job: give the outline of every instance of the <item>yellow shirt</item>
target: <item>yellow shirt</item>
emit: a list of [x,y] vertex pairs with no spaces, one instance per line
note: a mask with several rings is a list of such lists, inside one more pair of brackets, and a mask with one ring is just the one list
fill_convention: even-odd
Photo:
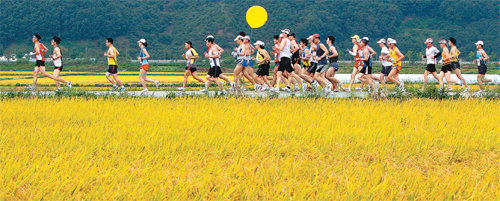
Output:
[[188,65],[191,65],[195,63],[195,59],[187,59],[190,56],[198,56],[198,55],[195,49],[194,48],[190,48],[185,54],[187,60]]
[[[399,60],[400,57],[399,56],[396,52],[396,50],[398,50],[397,46],[396,48],[395,46],[394,49],[390,49],[390,57],[395,61]],[[392,65],[394,66],[401,66],[401,61],[400,61],[395,64]]]
[[108,65],[117,65],[117,60],[116,60],[119,53],[118,52],[117,50],[114,46],[112,47],[111,48],[114,53],[114,57],[112,58],[110,58],[108,56]]

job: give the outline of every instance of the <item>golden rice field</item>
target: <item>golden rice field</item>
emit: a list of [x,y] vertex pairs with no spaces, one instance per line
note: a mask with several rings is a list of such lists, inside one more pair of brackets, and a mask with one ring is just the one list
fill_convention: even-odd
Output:
[[393,100],[328,99],[176,98],[171,99],[139,98],[102,98],[4,98],[0,105],[0,200],[215,200],[365,200],[498,200],[500,196],[500,117],[500,105],[498,100],[471,99],[445,100],[412,99],[407,101]]

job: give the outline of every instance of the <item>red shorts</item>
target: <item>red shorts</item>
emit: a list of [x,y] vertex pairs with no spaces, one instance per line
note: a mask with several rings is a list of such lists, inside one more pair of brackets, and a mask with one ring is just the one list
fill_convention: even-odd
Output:
[[144,69],[146,71],[150,70],[149,69],[149,65],[148,64],[144,64],[142,65],[141,65],[140,69]]
[[360,60],[356,60],[354,66],[356,68],[360,66],[358,65],[360,65],[362,61]]

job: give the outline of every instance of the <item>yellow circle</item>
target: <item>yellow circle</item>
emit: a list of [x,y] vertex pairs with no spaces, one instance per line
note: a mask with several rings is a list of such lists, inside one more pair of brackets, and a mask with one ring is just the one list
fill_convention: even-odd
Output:
[[249,8],[246,14],[246,18],[248,25],[252,28],[258,28],[263,26],[267,22],[267,18],[268,18],[267,12],[263,7],[259,6],[253,6]]

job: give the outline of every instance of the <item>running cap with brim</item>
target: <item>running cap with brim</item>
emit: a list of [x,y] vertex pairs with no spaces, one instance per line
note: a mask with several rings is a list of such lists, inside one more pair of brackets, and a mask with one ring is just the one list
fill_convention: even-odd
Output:
[[433,39],[431,38],[427,38],[425,42],[423,43],[433,43]]
[[284,34],[282,33],[278,36],[281,38],[285,37],[284,36]]
[[473,44],[478,45],[484,45],[484,42],[480,40],[481,41],[479,41]]
[[368,37],[364,37],[361,39],[368,41],[369,41],[369,38]]
[[446,40],[442,39],[438,42],[441,44],[446,44],[448,42]]
[[208,35],[205,40],[210,39],[215,39],[213,35]]
[[353,35],[355,36],[351,36],[351,39],[354,39],[359,40],[361,38],[357,35]]
[[143,38],[138,41],[136,42],[144,44],[146,43],[146,40]]
[[382,39],[381,39],[376,43],[384,43],[385,45],[386,41],[383,37]]
[[243,37],[239,35],[233,40],[235,41],[243,39]]
[[313,34],[312,37],[313,39],[320,38],[320,35],[318,34]]
[[397,41],[394,39],[390,39],[392,40],[388,40],[388,44],[397,44]]
[[312,40],[313,39],[313,35],[312,35],[308,37],[307,40]]
[[264,46],[264,42],[259,40],[260,41],[255,42],[254,44],[255,46],[258,45]]
[[246,39],[250,41],[250,36],[246,35],[248,36],[244,36],[243,39]]
[[283,29],[282,31],[281,29],[281,33],[283,33],[290,34],[290,30],[288,29]]

